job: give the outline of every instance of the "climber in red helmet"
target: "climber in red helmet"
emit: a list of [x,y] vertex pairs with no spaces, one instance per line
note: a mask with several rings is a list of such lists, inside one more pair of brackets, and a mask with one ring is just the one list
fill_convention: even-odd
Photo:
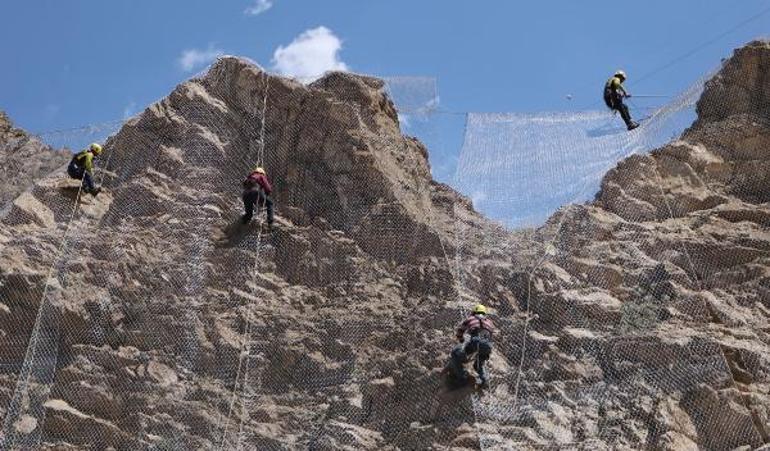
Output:
[[243,190],[242,199],[244,204],[245,212],[241,219],[242,223],[246,224],[252,219],[254,211],[255,204],[258,204],[260,208],[264,206],[267,211],[267,223],[270,228],[274,221],[273,201],[271,200],[272,186],[270,181],[262,167],[256,167],[243,182]]

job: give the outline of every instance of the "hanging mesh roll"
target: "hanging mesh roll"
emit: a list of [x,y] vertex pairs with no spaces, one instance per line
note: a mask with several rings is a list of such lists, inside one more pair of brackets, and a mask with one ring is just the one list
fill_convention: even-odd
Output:
[[457,169],[457,187],[474,200],[474,205],[482,212],[510,227],[532,227],[540,225],[555,211],[563,205],[591,200],[596,192],[605,173],[619,161],[635,153],[642,153],[658,147],[679,136],[695,120],[695,105],[703,90],[703,84],[710,77],[704,77],[672,101],[642,120],[642,126],[632,132],[627,132],[619,117],[607,111],[596,111],[572,113],[508,114],[469,113],[467,118],[466,131]]

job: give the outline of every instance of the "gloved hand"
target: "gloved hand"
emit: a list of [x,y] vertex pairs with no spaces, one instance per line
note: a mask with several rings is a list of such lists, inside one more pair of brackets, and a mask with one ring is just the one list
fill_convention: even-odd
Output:
[[630,98],[632,97],[630,93],[626,93],[624,97],[626,98]]

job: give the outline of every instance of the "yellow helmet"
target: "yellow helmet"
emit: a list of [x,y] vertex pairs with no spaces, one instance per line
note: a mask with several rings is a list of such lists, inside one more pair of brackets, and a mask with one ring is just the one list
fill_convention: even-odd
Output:
[[622,70],[617,70],[614,75],[623,79],[624,80],[627,78],[626,73]]
[[473,309],[473,314],[486,314],[487,312],[486,308],[485,306],[481,304],[477,304]]
[[254,170],[254,172],[265,175],[266,173],[264,169],[265,168],[260,167],[256,167]]
[[101,154],[103,149],[101,145],[97,143],[93,143],[89,146],[89,150],[96,155],[97,155]]

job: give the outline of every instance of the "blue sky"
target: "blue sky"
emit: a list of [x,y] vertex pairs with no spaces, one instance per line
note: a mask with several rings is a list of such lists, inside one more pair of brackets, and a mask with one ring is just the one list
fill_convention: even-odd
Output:
[[[379,1],[347,0],[109,0],[5,0],[0,38],[5,43],[3,68],[0,72],[0,109],[6,110],[19,126],[36,132],[115,120],[139,111],[205,66],[207,58],[218,52],[244,55],[273,70],[305,72],[327,66],[384,76],[420,75],[437,77],[441,109],[459,112],[523,112],[600,108],[599,92],[607,76],[618,67],[627,70],[632,93],[675,94],[741,45],[754,37],[770,35],[770,12],[635,85],[634,79],[659,68],[770,6],[769,0],[711,1],[647,0],[643,2],[572,1],[528,2],[500,1],[395,0]],[[440,115],[420,131],[436,155],[433,163],[446,179],[462,140],[463,116]],[[299,39],[309,45],[291,47]]]

